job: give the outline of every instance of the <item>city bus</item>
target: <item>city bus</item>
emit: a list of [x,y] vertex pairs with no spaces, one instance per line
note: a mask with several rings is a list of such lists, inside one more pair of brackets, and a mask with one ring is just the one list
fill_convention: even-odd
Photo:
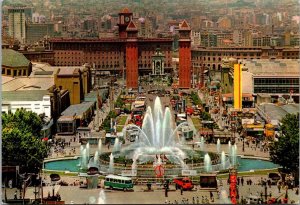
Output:
[[131,178],[127,177],[119,176],[109,174],[111,175],[107,175],[105,178],[104,184],[105,188],[107,187],[111,189],[123,189],[125,191],[129,189],[133,189],[133,183]]

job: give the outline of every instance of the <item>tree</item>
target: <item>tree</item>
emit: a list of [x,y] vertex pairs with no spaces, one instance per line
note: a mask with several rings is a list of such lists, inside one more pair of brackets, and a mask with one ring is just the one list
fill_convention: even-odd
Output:
[[49,149],[46,143],[41,140],[41,134],[42,122],[40,118],[35,113],[26,111],[23,109],[15,111],[15,115],[11,113],[2,115],[2,122],[3,126],[2,133],[2,155],[3,165],[10,165],[14,166],[19,165],[21,172],[33,173],[37,173],[42,166],[44,158],[46,157]]
[[298,172],[299,168],[299,113],[295,114],[288,114],[283,118],[281,122],[282,124],[280,127],[280,131],[281,133],[278,141],[272,143],[270,147],[270,155],[271,161],[282,166],[284,170],[292,172]]
[[37,114],[30,111],[26,111],[26,110],[22,108],[17,110],[14,114],[10,113],[6,113],[2,114],[2,124],[3,128],[17,128],[21,130],[24,130],[24,132],[28,132],[32,133],[32,135],[36,137],[40,137],[41,135],[42,123],[42,119]]

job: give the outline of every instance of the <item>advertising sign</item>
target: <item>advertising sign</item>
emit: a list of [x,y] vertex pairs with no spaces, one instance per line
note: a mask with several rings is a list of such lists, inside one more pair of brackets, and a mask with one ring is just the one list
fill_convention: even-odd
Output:
[[185,176],[196,176],[197,175],[197,171],[195,170],[182,170],[182,175]]

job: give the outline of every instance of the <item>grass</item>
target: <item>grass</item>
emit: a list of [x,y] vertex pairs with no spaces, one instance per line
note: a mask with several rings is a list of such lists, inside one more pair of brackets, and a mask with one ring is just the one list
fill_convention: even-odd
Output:
[[[248,176],[263,175],[267,175],[272,172],[273,173],[278,173],[278,169],[276,167],[275,169],[265,170],[256,170],[253,172],[241,172],[239,173],[238,171],[238,176]],[[228,173],[224,173],[226,174],[222,174],[218,175],[218,178],[228,178]]]
[[194,118],[196,117],[192,118],[194,117],[191,118],[193,123],[196,130],[199,130],[201,127],[200,119],[198,118]]
[[127,115],[123,115],[118,117],[118,121],[117,125],[125,125],[126,121],[128,117]]
[[124,126],[117,126],[117,130],[115,131],[119,132],[122,132]]

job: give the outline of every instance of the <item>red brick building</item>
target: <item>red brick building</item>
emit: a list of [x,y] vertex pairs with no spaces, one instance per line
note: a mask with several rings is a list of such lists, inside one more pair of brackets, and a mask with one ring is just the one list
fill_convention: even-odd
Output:
[[[50,39],[50,47],[54,52],[54,64],[58,66],[77,66],[85,64],[83,63],[88,63],[96,67],[96,71],[110,71],[116,73],[122,73],[123,69],[126,70],[126,83],[128,88],[138,88],[138,75],[147,74],[152,71],[151,58],[155,54],[156,48],[159,48],[165,56],[165,71],[172,70],[172,50],[173,38],[145,38],[137,36],[138,29],[132,20],[133,14],[126,8],[119,13],[119,38],[83,39],[66,39],[60,38]],[[183,57],[187,57],[186,53]]]

